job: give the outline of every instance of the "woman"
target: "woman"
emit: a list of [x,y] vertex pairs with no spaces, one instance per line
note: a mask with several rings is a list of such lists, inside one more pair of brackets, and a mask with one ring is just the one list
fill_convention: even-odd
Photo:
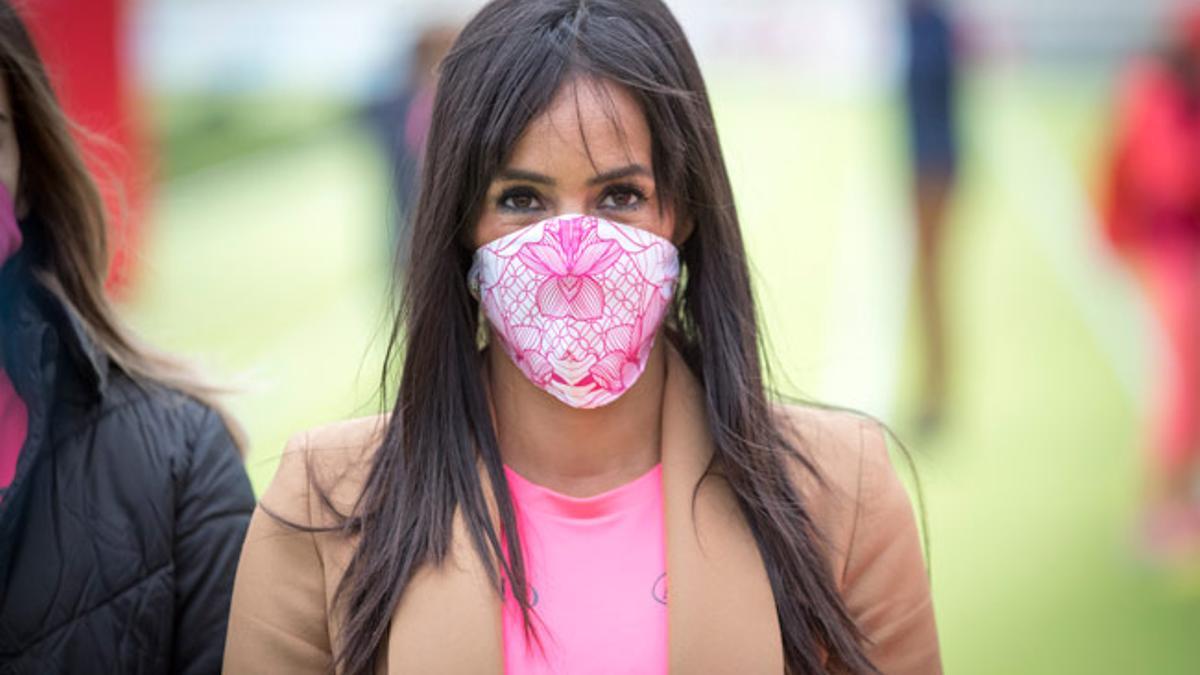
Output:
[[0,2],[0,323],[0,634],[0,670],[6,673],[214,673],[220,668],[235,566],[254,501],[235,441],[221,416],[205,401],[211,391],[173,360],[139,343],[119,321],[103,294],[107,258],[102,200],[83,165],[30,38],[10,5]]
[[939,672],[940,666],[929,590],[912,512],[875,426],[848,415],[771,405],[765,393],[750,284],[735,209],[703,81],[682,31],[663,3],[610,0],[496,0],[469,22],[442,65],[403,295],[398,399],[390,416],[350,422],[298,436],[288,449],[248,533],[236,583],[225,663],[227,672],[435,673],[692,673]]
[[1194,7],[1174,21],[1175,35],[1171,45],[1160,58],[1141,60],[1128,74],[1122,94],[1118,133],[1111,167],[1106,224],[1107,238],[1138,275],[1159,325],[1161,362],[1153,435],[1148,444],[1149,490],[1140,538],[1147,554],[1162,559],[1200,555],[1200,505],[1193,496],[1200,463],[1200,8]]

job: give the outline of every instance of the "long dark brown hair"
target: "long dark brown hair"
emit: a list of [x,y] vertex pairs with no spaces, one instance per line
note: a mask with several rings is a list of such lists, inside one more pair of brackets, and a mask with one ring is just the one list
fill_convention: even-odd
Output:
[[23,247],[38,281],[74,310],[89,334],[114,365],[136,381],[164,385],[199,399],[219,411],[240,449],[245,447],[241,426],[219,405],[218,398],[224,391],[207,380],[190,364],[149,346],[123,323],[103,290],[109,264],[107,213],[99,189],[88,170],[71,131],[101,143],[103,139],[73,125],[62,111],[36,48],[13,4],[0,0],[0,85],[8,89],[16,138],[20,149],[20,173],[14,201],[22,204],[33,216],[22,221]]
[[[389,349],[388,366],[402,360],[395,408],[358,500],[339,528],[360,538],[337,592],[342,629],[336,648],[335,667],[351,674],[369,673],[394,610],[419,567],[443,563],[450,550],[453,517],[459,512],[498,592],[507,578],[530,627],[526,573],[483,379],[478,306],[465,282],[473,253],[469,244],[487,189],[530,121],[543,112],[561,87],[576,77],[597,78],[623,86],[637,99],[651,129],[653,166],[659,191],[694,232],[680,248],[685,277],[669,319],[669,335],[703,386],[707,421],[715,443],[714,466],[731,486],[761,552],[776,602],[788,672],[876,672],[862,648],[862,636],[839,597],[818,533],[795,486],[787,479],[789,464],[798,461],[815,475],[816,470],[783,429],[766,392],[755,307],[739,223],[704,80],[680,25],[660,0],[496,0],[485,6],[463,30],[442,66],[412,237],[411,260],[400,283],[400,311]],[[503,540],[493,523],[477,465],[481,460],[491,485]]]

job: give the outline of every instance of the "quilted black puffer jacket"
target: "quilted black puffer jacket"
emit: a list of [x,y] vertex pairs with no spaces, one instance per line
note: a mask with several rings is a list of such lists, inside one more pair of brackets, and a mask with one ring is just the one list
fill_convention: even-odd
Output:
[[0,674],[94,673],[217,673],[220,669],[235,567],[255,498],[231,436],[217,414],[195,400],[159,386],[137,383],[113,365],[89,338],[73,311],[32,279],[18,255],[0,273],[0,333],[6,370],[29,411],[29,433],[18,460],[16,476],[0,500]]

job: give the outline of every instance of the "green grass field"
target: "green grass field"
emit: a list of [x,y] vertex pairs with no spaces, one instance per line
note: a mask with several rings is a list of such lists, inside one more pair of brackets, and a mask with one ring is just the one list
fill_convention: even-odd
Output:
[[[1097,249],[1086,195],[1103,148],[1105,88],[1077,77],[1033,81],[994,76],[973,85],[965,107],[969,154],[948,250],[948,292],[952,315],[953,406],[944,433],[926,442],[906,435],[916,352],[907,307],[908,231],[902,149],[890,98],[814,96],[775,81],[722,77],[713,88],[720,128],[752,261],[780,390],[867,409],[892,422],[913,451],[925,491],[934,589],[947,673],[1200,673],[1200,586],[1180,575],[1163,576],[1138,565],[1127,542],[1142,473],[1138,454],[1147,344],[1133,291]],[[143,287],[129,308],[137,325],[160,344],[200,359],[240,389],[231,406],[245,423],[253,446],[247,463],[257,490],[267,486],[287,436],[308,426],[375,411],[381,349],[387,336],[385,188],[381,162],[361,131],[336,125],[283,148],[267,148],[173,178],[160,191]]]

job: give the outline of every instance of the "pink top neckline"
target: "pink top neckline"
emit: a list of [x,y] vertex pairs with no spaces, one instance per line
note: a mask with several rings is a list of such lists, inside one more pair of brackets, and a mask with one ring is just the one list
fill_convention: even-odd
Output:
[[520,495],[520,507],[543,515],[581,521],[602,519],[621,513],[630,508],[638,505],[643,498],[647,484],[661,481],[662,467],[660,462],[638,478],[605,492],[589,497],[580,498],[563,494],[533,482],[519,474],[507,465],[503,466],[512,492]]

